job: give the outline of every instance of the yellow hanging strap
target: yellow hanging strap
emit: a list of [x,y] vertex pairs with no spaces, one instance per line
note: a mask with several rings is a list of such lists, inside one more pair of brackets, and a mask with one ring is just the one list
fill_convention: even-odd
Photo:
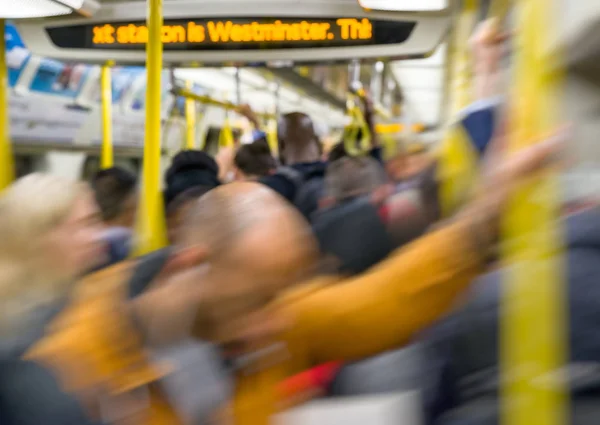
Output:
[[102,131],[101,158],[101,168],[105,169],[113,167],[114,162],[113,147],[112,120],[112,103],[113,99],[112,90],[112,80],[111,69],[112,63],[109,62],[101,67],[101,109]]
[[163,199],[160,187],[161,137],[161,115],[162,55],[163,49],[162,38],[163,17],[162,10],[162,0],[148,0],[148,16],[147,20],[148,34],[146,67],[147,67],[146,106],[145,136],[141,198],[139,205],[136,227],[136,244],[134,252],[137,255],[142,255],[164,247],[167,242],[166,227],[163,204]]
[[[564,367],[567,357],[567,294],[564,281],[562,235],[558,224],[559,214],[559,193],[556,173],[549,170],[542,173],[518,190],[508,207],[503,225],[503,235],[507,241],[502,252],[507,266],[501,315],[502,425],[564,425],[568,423],[568,389],[564,380],[569,376]],[[510,117],[510,129],[509,148],[514,151],[534,143],[555,127],[559,118],[558,91],[561,79],[558,55],[549,53],[550,38],[556,21],[550,17],[554,3],[547,0],[515,0],[516,15],[515,70]]]
[[223,148],[228,147],[234,147],[234,138],[228,115],[227,117],[226,115],[224,123],[219,135],[219,147]]
[[[186,135],[185,148],[189,150],[195,149],[196,145],[196,104],[194,100],[186,97],[185,104],[186,126]],[[193,85],[188,81],[186,84],[186,89],[191,90]]]
[[[477,177],[477,154],[464,128],[456,123],[451,123],[446,131],[438,152],[438,179],[440,183],[440,203],[443,217],[451,216],[464,202],[470,194]],[[472,102],[471,86],[472,80],[470,71],[471,67],[468,41],[476,22],[479,4],[478,0],[463,0],[462,6],[454,32],[452,46],[449,58],[452,62],[449,81],[450,87],[448,95],[450,103],[449,115],[451,120],[457,119],[457,114]]]
[[271,153],[276,159],[278,156],[278,124],[276,118],[269,121],[266,134],[268,143],[270,148]]
[[[8,72],[6,58],[6,46],[3,40],[0,47],[0,190],[4,189],[10,185],[14,179],[14,159],[10,140],[9,121],[9,103]],[[0,19],[0,33],[5,35],[5,20]]]
[[371,146],[371,132],[361,109],[352,99],[349,102],[348,114],[350,115],[351,121],[350,125],[344,130],[344,143],[347,154],[351,156],[367,155]]

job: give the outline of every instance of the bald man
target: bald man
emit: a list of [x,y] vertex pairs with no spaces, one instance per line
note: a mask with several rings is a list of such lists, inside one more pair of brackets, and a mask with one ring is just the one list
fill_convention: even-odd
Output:
[[[178,405],[190,406],[188,399],[177,402],[178,384],[168,379],[169,369],[151,363],[144,354],[147,348],[168,347],[192,336],[210,343],[215,349],[212,356],[207,356],[202,370],[219,371],[227,382],[222,393],[194,403],[215,407],[215,413],[239,424],[267,424],[280,405],[277,386],[284,378],[315,365],[333,361],[352,361],[403,345],[451,308],[456,298],[482,270],[495,238],[499,212],[516,179],[541,166],[554,150],[554,145],[543,144],[534,147],[487,175],[485,195],[454,221],[391,256],[373,270],[354,278],[316,277],[316,245],[306,222],[296,210],[276,194],[258,183],[236,183],[215,189],[196,202],[181,233],[180,245],[151,289],[132,302],[122,298],[115,282],[130,276],[125,265],[107,270],[91,279],[85,296],[79,295],[77,308],[64,314],[61,321],[50,329],[58,332],[43,342],[36,358],[77,372],[65,388],[77,393],[93,408],[95,391],[106,386],[110,391],[100,393],[102,402],[146,400],[137,406],[134,424],[177,424]],[[207,385],[213,389],[211,376],[206,376]]]

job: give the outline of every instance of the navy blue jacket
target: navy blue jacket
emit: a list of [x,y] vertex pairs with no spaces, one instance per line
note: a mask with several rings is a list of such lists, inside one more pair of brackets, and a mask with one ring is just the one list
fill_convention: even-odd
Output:
[[[480,425],[498,424],[497,400],[498,382],[498,357],[500,293],[502,286],[502,269],[484,276],[475,284],[465,305],[452,315],[437,325],[425,338],[428,349],[427,372],[435,377],[435,383],[426,396],[426,409],[431,423],[448,425],[453,423]],[[569,368],[571,372],[570,383],[573,398],[572,423],[576,425],[599,422],[600,413],[600,402],[600,209],[593,209],[569,217],[566,221],[566,295],[569,312]]]

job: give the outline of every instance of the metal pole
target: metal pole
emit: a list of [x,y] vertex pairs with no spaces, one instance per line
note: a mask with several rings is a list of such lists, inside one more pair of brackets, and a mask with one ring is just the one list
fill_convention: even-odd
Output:
[[113,167],[114,162],[113,149],[112,118],[112,92],[111,63],[107,63],[101,67],[101,108],[102,130],[101,169],[105,169]]
[[[378,103],[382,103],[382,87],[383,73],[385,66],[383,62],[378,62],[373,65],[373,70],[370,85],[371,98]],[[384,105],[389,109],[390,105]]]
[[167,241],[162,196],[160,189],[161,131],[161,82],[163,62],[162,57],[163,48],[162,37],[163,16],[162,11],[162,0],[147,0],[148,8],[147,26],[148,30],[148,42],[146,47],[147,59],[146,57],[147,77],[145,138],[143,158],[143,170],[141,198],[138,221],[138,239],[136,249],[137,255],[142,255],[165,246]]
[[275,99],[275,112],[276,116],[279,116],[281,111],[281,84],[277,83],[276,88],[274,93]]
[[[186,124],[186,149],[191,150],[195,148],[196,142],[196,104],[193,99],[187,98],[185,102]],[[186,84],[188,90],[192,90],[192,83],[188,81]]]
[[[14,179],[14,160],[10,140],[9,123],[10,119],[9,115],[8,98],[8,72],[6,60],[6,50],[5,41],[0,42],[0,190],[4,189],[10,185]],[[0,33],[5,35],[5,20],[0,19]]]
[[236,68],[235,76],[236,94],[236,101],[237,105],[241,105],[242,104],[241,83],[241,72],[239,68]]

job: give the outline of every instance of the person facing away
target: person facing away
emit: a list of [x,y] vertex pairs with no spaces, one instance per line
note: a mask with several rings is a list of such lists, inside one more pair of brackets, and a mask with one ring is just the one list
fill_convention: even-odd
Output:
[[277,168],[277,162],[271,153],[270,148],[266,139],[261,138],[251,143],[242,145],[237,151],[234,158],[235,172],[235,180],[240,181],[254,181],[273,174]]
[[332,256],[339,261],[337,272],[352,275],[362,272],[384,259],[393,249],[393,242],[386,226],[385,216],[381,212],[381,207],[385,202],[388,180],[382,165],[371,157],[354,157],[344,156],[328,164],[325,180],[324,197],[320,200],[321,208],[315,215],[312,221],[313,229],[323,255]]
[[[169,346],[193,336],[213,344],[218,355],[208,369],[222,370],[231,383],[231,402],[220,412],[236,423],[266,424],[279,405],[278,384],[288,376],[329,361],[350,361],[366,357],[404,344],[451,308],[456,298],[482,269],[487,258],[486,253],[495,239],[499,212],[516,179],[544,165],[556,146],[545,143],[529,148],[486,176],[486,183],[496,189],[487,191],[459,217],[406,248],[394,253],[377,267],[362,275],[347,279],[314,276],[312,272],[316,267],[316,245],[309,226],[293,206],[260,184],[245,182],[222,186],[209,192],[196,203],[181,231],[180,243],[163,272],[146,292],[132,301],[122,296],[131,272],[130,264],[118,265],[90,277],[80,284],[78,302],[67,311],[46,338],[30,351],[28,358],[52,362],[57,374],[69,384],[67,369],[79,371],[83,376],[67,388],[86,399],[86,406],[95,406],[113,398],[146,393],[145,402],[132,411],[131,423],[178,423],[173,402],[159,387],[168,371],[147,359],[145,347]],[[90,348],[103,354],[90,357]],[[68,336],[85,335],[85,340]],[[89,391],[89,384],[98,392]]]
[[50,425],[54,424],[85,425],[89,423],[80,404],[61,385],[47,365],[21,359],[22,355],[44,335],[46,325],[58,315],[68,298],[75,281],[82,275],[103,260],[100,216],[91,192],[85,185],[54,176],[41,174],[32,174],[18,180],[1,195],[0,202],[0,422],[4,425]]
[[305,217],[310,220],[311,216],[318,208],[318,203],[322,193],[326,164],[321,158],[322,151],[320,141],[315,130],[313,122],[308,115],[296,111],[282,116],[278,124],[278,145],[279,159],[282,165],[275,173],[260,179],[259,181],[274,190],[296,206]]
[[121,167],[114,167],[101,170],[92,178],[91,184],[96,201],[100,209],[106,230],[104,236],[109,248],[109,254],[108,265],[121,261],[128,257],[130,250],[131,240],[137,207],[137,180],[134,174]]
[[165,187],[164,195],[165,205],[168,209],[170,203],[179,195],[189,189],[194,187],[203,186],[209,188],[215,188],[221,184],[219,177],[219,166],[215,160],[205,152],[197,150],[183,150],[173,157],[171,164],[166,173],[165,180]]

